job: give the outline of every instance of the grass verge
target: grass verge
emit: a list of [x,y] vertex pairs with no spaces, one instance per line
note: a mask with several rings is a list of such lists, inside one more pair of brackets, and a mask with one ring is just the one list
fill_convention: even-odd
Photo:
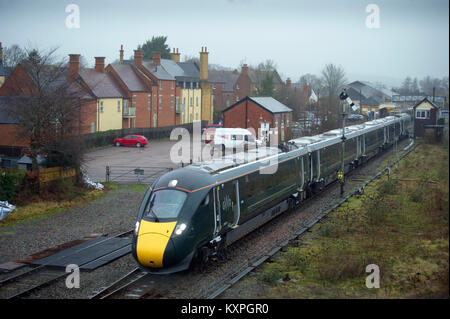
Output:
[[[448,298],[449,294],[449,222],[449,152],[448,147],[426,144],[422,144],[391,170],[390,178],[385,176],[371,183],[365,190],[365,194],[357,198],[353,198],[331,213],[325,221],[315,225],[312,230],[285,251],[277,255],[274,262],[265,265],[256,271],[242,282],[256,280],[261,289],[252,298]],[[371,264],[378,265],[380,272],[380,288],[366,288],[366,278],[370,273],[366,272],[366,267]]]

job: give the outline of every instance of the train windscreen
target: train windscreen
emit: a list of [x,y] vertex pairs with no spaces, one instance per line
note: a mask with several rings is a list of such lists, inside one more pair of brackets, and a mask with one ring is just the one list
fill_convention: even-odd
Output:
[[161,219],[172,219],[177,218],[180,211],[187,197],[187,193],[181,191],[175,190],[157,190],[151,195],[146,208],[144,215],[144,217],[154,219],[157,223]]

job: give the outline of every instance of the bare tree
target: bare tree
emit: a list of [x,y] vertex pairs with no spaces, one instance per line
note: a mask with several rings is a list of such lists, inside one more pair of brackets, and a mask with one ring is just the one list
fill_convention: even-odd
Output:
[[338,125],[341,111],[339,107],[339,94],[345,86],[347,82],[344,69],[331,63],[325,66],[321,73],[322,75],[322,85],[321,94],[324,98],[320,101],[321,125],[323,130],[336,128]]
[[4,66],[13,68],[18,64],[24,59],[26,58],[26,54],[25,50],[20,47],[16,44],[15,44],[10,47],[6,47],[4,50],[3,57],[3,62]]
[[86,95],[78,85],[67,80],[68,67],[65,61],[54,58],[56,49],[51,49],[45,52],[34,49],[26,50],[27,56],[20,64],[28,77],[22,78],[16,78],[17,83],[10,83],[10,100],[8,112],[17,119],[22,137],[28,140],[30,156],[32,163],[32,170],[38,174],[39,170],[37,159],[38,155],[47,154],[50,161],[57,164],[79,168],[83,154],[82,149],[71,136],[76,133],[78,117]]

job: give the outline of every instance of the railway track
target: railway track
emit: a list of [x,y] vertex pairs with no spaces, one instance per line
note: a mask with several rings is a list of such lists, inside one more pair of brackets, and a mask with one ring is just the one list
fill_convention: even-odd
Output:
[[[13,276],[7,278],[0,281],[0,294],[1,298],[12,299],[24,298],[37,291],[52,284],[68,275],[65,270],[49,268],[49,263],[44,263],[38,266],[34,265],[29,265],[30,269]],[[125,237],[132,234],[133,230],[129,230],[112,237],[107,237],[104,239],[91,244],[67,254],[65,254],[57,259],[58,260],[66,258],[82,252],[93,247],[107,242],[115,238]],[[77,265],[80,267],[93,261],[89,260],[88,262]]]

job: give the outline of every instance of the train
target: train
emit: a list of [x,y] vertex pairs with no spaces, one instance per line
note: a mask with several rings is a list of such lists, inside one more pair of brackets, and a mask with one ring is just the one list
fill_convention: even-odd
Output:
[[143,197],[139,210],[132,240],[132,255],[143,270],[156,274],[169,274],[186,270],[197,265],[201,265],[222,254],[228,246],[275,217],[290,209],[297,207],[306,199],[322,191],[324,187],[338,179],[342,161],[342,144],[344,139],[344,174],[363,164],[399,140],[410,137],[413,131],[413,122],[411,116],[406,113],[366,122],[358,125],[346,126],[343,140],[342,129],[332,130],[319,135],[298,138],[289,141],[284,148],[257,148],[216,159],[192,164],[169,172],[158,178],[148,189]]

